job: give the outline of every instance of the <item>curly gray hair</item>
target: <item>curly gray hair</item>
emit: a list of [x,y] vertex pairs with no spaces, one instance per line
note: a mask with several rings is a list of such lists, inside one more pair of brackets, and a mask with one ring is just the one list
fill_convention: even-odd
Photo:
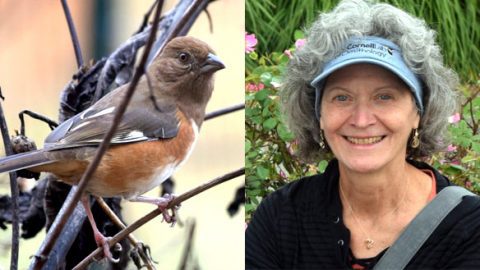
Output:
[[421,78],[424,84],[423,94],[424,112],[421,118],[419,129],[420,146],[414,149],[410,148],[407,150],[409,157],[416,158],[428,156],[443,149],[447,143],[446,130],[449,116],[455,111],[457,103],[457,97],[454,91],[458,84],[458,77],[455,72],[444,66],[439,46],[435,42],[435,31],[429,28],[424,21],[414,17],[399,9],[387,4],[380,3],[376,4],[360,0],[344,0],[339,3],[337,7],[328,13],[322,13],[307,32],[306,43],[301,49],[297,50],[289,64],[286,71],[281,91],[281,102],[286,121],[291,131],[295,134],[299,144],[298,155],[306,161],[313,161],[324,158],[328,151],[319,147],[321,141],[319,124],[315,116],[315,88],[310,85],[311,81],[322,71],[324,64],[338,55],[341,51],[345,42],[353,36],[376,36],[385,38],[395,43],[401,48],[404,60],[408,67]]

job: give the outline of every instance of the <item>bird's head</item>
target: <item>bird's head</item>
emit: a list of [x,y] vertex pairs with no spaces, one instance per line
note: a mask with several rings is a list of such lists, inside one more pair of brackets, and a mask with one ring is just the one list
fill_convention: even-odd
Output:
[[213,90],[213,74],[217,71],[226,67],[221,60],[216,56],[211,48],[204,42],[192,37],[178,37],[171,40],[164,48],[161,54],[156,57],[149,67],[148,72],[152,87],[154,91],[158,91],[156,97],[158,102],[164,102],[167,100],[173,100],[178,107],[185,113],[196,121],[198,128],[202,124],[205,113],[205,109]]
[[[156,81],[164,85],[169,85],[168,89],[174,90],[180,96],[188,95],[197,98],[199,94],[206,95],[208,100],[212,90],[212,75],[217,71],[226,67],[222,61],[216,56],[211,48],[204,42],[192,37],[178,37],[171,40],[165,47],[161,54],[154,60],[149,68],[149,73],[155,77]],[[198,93],[207,91],[209,93]],[[161,87],[163,92],[165,87]]]

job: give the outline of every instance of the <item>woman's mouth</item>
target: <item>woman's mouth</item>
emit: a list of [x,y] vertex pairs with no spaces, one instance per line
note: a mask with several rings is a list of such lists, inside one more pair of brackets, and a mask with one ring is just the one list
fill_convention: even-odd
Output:
[[383,140],[386,136],[365,137],[363,138],[344,136],[345,139],[351,143],[358,145],[368,145],[377,143]]

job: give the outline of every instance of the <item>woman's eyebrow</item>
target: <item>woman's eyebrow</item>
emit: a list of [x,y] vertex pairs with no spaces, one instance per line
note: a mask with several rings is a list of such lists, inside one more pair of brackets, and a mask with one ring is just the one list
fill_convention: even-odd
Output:
[[329,86],[324,88],[324,92],[325,91],[341,90],[349,92],[351,91],[349,88],[343,87],[339,85],[332,85],[334,86]]

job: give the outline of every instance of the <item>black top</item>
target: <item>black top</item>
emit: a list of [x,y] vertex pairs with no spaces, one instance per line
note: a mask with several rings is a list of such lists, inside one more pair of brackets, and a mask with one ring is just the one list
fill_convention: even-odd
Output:
[[[338,166],[338,161],[333,160],[329,164],[324,174],[304,178],[288,184],[265,198],[257,209],[246,231],[246,269],[351,269],[352,261],[349,245],[350,239],[350,232],[343,223],[342,216],[342,208],[338,188],[339,171]],[[478,196],[466,196],[463,200],[441,223],[408,264],[407,269],[480,269],[480,200]],[[448,179],[433,168],[424,163],[408,161],[418,169],[431,170],[435,175],[437,193],[445,187],[451,185]],[[373,260],[367,260],[371,263],[366,269],[371,269],[384,252],[382,252]]]

